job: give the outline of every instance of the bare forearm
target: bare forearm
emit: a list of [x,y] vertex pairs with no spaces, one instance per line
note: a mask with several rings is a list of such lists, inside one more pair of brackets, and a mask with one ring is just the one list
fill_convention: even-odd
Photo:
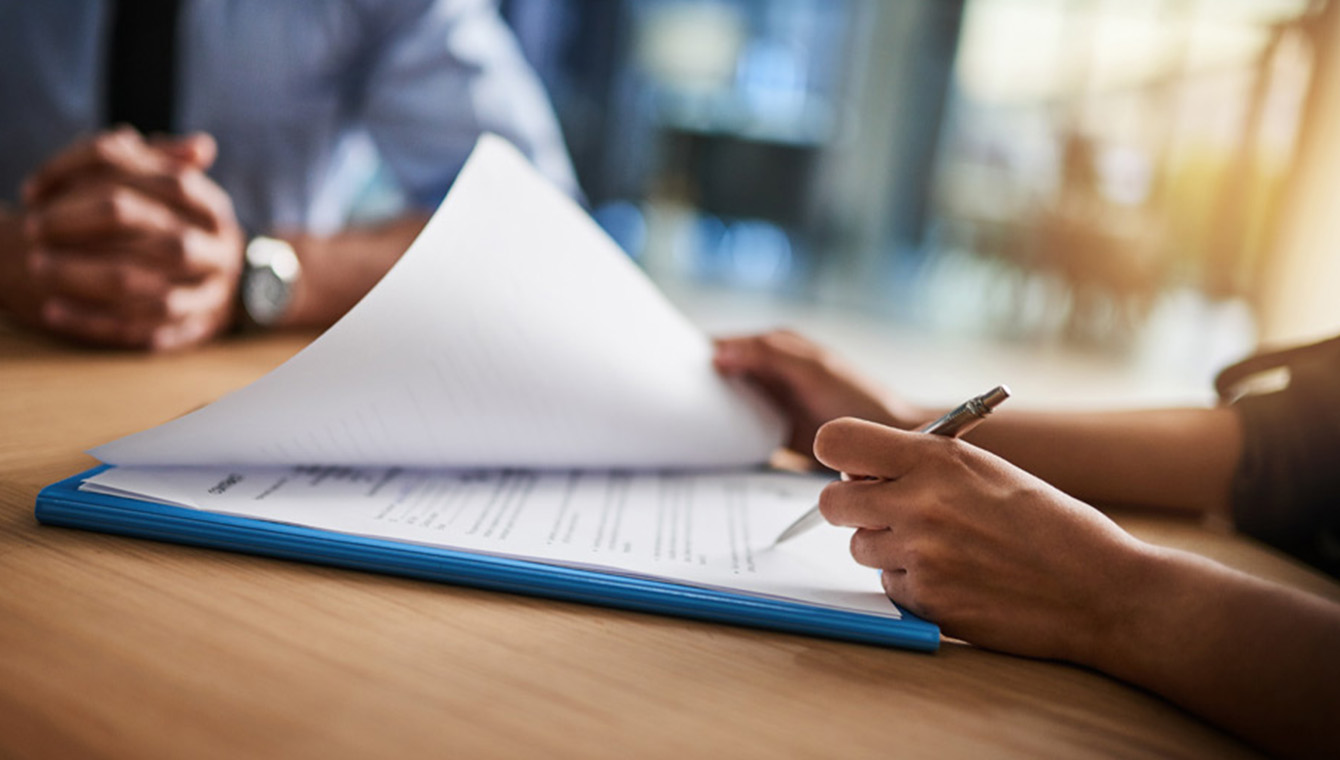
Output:
[[1196,513],[1227,511],[1232,477],[1241,454],[1242,432],[1236,412],[1226,408],[1093,413],[1037,412],[1002,410],[969,434],[966,439],[1003,457],[1073,495],[1091,503],[1165,508]]
[[1302,756],[1332,755],[1340,748],[1340,648],[1340,605],[1249,576],[1185,552],[1150,548],[1138,587],[1113,592],[1128,595],[1123,622],[1109,630],[1087,664],[1160,694],[1275,754]]
[[426,215],[412,213],[378,226],[349,229],[329,237],[301,236],[283,236],[292,243],[302,266],[302,276],[295,291],[293,305],[283,319],[282,326],[295,328],[326,327],[335,322],[367,293],[394,264],[414,240],[428,219]]

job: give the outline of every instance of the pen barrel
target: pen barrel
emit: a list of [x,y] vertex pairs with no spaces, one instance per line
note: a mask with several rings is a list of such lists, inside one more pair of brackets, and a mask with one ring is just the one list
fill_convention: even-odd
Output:
[[921,428],[918,432],[949,437],[959,437],[983,421],[990,410],[973,406],[971,401],[956,408],[937,420]]
[[1009,397],[1009,390],[1004,386],[1000,386],[984,394],[970,399],[935,421],[919,429],[918,432],[951,437],[960,437],[985,420],[995,407]]

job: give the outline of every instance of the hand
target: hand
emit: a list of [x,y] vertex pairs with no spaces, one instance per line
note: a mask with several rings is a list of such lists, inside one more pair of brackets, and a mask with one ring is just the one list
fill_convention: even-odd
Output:
[[821,428],[814,448],[821,463],[858,478],[829,485],[820,497],[821,512],[831,523],[857,528],[851,542],[851,554],[861,564],[881,569],[884,589],[893,601],[940,624],[946,634],[989,648],[1024,655],[1091,663],[1110,630],[1123,621],[1129,591],[1138,587],[1149,547],[1133,538],[1101,513],[994,455],[959,440],[901,431],[855,419],[839,419]]
[[230,324],[243,250],[243,236],[226,193],[204,173],[215,158],[215,142],[206,134],[149,143],[131,129],[120,129],[75,145],[50,161],[25,183],[28,277],[40,300],[40,319],[47,329],[93,344],[166,351],[204,342]]
[[821,425],[840,416],[856,417],[902,428],[914,427],[929,417],[928,413],[884,392],[834,355],[798,334],[788,331],[775,331],[766,334],[717,340],[714,364],[723,375],[742,377],[756,386],[783,412],[790,424],[789,449],[812,457],[815,434]]
[[20,211],[0,203],[0,314],[7,313],[19,323],[35,328],[40,327],[40,317],[41,301],[33,289],[27,263],[29,244],[23,232],[25,217]]

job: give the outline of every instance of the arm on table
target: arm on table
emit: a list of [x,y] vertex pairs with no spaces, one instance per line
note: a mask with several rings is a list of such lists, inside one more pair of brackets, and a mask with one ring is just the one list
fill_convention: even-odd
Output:
[[[95,344],[163,350],[199,344],[228,327],[234,319],[235,292],[241,268],[243,238],[226,193],[204,173],[214,160],[216,146],[207,134],[149,140],[124,127],[75,144],[48,162],[26,182],[24,212],[0,211],[0,267],[6,276],[0,283],[0,304],[23,322]],[[349,229],[328,237],[288,235],[304,268],[285,327],[324,327],[334,322],[373,286],[405,250],[426,221],[426,214],[414,212],[380,226]]]
[[[990,423],[976,427],[965,439],[997,454],[1074,496],[1098,504],[1164,508],[1185,512],[1227,512],[1231,480],[1242,450],[1241,423],[1233,410],[1220,408],[1081,413],[1001,410],[992,415]],[[785,413],[792,425],[790,448],[810,455],[815,433],[823,423],[841,416],[857,417],[909,431],[947,411],[921,408],[878,386],[832,353],[789,331],[776,331],[768,334],[718,340],[715,364],[721,372],[749,379]]]
[[1241,421],[1236,412],[1228,408],[1187,408],[1112,412],[1038,412],[1003,410],[992,416],[991,424],[977,426],[965,439],[1000,456],[1067,492],[1093,504],[1165,508],[1178,512],[1229,514],[1231,481],[1241,455],[1243,443]]
[[398,218],[375,226],[350,228],[328,237],[301,235],[277,235],[291,243],[302,267],[302,275],[295,290],[292,305],[278,326],[289,328],[322,328],[334,323],[374,286],[406,250],[427,222],[428,216],[421,212],[410,212]]
[[960,441],[909,433],[856,419],[840,419],[821,428],[814,447],[820,461],[832,468],[870,478],[830,484],[821,495],[820,506],[829,522],[856,528],[850,548],[857,562],[881,569],[885,590],[896,602],[940,624],[947,634],[999,651],[1084,664],[1151,690],[1274,753],[1317,757],[1340,748],[1340,605],[1252,577],[1185,552],[1152,546],[1132,537],[1098,511],[990,453]]
[[1147,688],[1274,753],[1312,757],[1340,753],[1340,621],[1340,605],[1306,593],[1256,578],[1187,552],[1149,547],[1144,582],[1133,595],[1136,607],[1085,664]]

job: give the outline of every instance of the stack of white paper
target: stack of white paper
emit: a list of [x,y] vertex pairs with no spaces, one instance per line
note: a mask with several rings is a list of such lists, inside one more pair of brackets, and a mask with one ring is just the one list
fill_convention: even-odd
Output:
[[711,369],[711,344],[664,297],[575,203],[547,183],[508,143],[486,135],[466,165],[453,190],[402,259],[352,311],[305,350],[259,381],[185,417],[92,450],[101,461],[119,465],[334,464],[436,467],[734,467],[763,463],[781,440],[781,423],[753,395],[728,385]]
[[834,529],[773,548],[776,533],[813,504],[824,480],[759,470],[782,439],[782,422],[750,390],[726,383],[711,367],[711,342],[674,308],[580,208],[541,178],[509,144],[485,136],[421,235],[387,276],[342,320],[295,357],[257,382],[187,416],[97,448],[90,453],[116,467],[86,481],[89,490],[320,528],[624,572],[897,616],[872,573],[849,560],[843,533]]

